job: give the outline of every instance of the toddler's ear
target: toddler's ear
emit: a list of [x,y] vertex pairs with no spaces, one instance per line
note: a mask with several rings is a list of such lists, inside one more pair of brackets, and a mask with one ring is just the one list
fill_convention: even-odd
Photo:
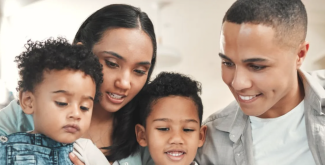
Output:
[[145,133],[145,129],[142,125],[138,124],[135,126],[135,128],[136,138],[140,146],[144,147],[147,146],[147,141]]
[[199,142],[199,146],[197,147],[202,147],[205,141],[207,129],[207,126],[206,125],[202,125],[200,129]]
[[19,103],[22,109],[25,114],[32,114],[34,113],[34,109],[33,105],[34,101],[34,96],[32,92],[28,91],[20,91],[19,94]]

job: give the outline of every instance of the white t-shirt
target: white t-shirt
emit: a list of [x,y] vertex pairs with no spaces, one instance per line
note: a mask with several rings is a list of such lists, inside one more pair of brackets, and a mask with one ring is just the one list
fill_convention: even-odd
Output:
[[304,101],[303,101],[293,109],[284,115],[276,118],[269,118],[267,119],[250,116],[252,131],[254,154],[255,161],[257,165],[315,165],[315,162],[309,148],[308,143],[306,131],[305,119],[304,110]]

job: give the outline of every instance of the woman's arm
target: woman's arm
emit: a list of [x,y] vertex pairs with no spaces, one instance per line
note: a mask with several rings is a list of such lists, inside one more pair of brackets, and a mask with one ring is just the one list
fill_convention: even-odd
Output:
[[13,100],[8,106],[0,110],[0,135],[6,135],[18,132],[25,132],[33,130],[34,126],[33,123],[33,119],[32,115],[28,115],[24,113],[19,105],[18,106],[17,100]]

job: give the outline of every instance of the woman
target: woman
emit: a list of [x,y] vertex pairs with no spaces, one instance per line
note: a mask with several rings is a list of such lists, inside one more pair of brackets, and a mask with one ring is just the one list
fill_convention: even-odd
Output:
[[[141,164],[140,155],[136,154],[138,146],[135,136],[134,129],[135,124],[134,111],[138,93],[148,82],[156,61],[156,40],[153,25],[147,14],[134,7],[127,5],[115,4],[104,7],[97,11],[87,18],[78,31],[73,42],[75,44],[82,44],[93,51],[100,61],[103,66],[104,81],[101,87],[102,96],[99,103],[95,103],[91,123],[89,130],[83,137],[91,139],[102,151],[110,162],[116,164]],[[15,132],[33,130],[33,121],[32,116],[25,115],[14,100],[11,104],[0,112],[0,134],[9,134]],[[77,165],[82,163],[72,153],[70,157],[73,163]]]

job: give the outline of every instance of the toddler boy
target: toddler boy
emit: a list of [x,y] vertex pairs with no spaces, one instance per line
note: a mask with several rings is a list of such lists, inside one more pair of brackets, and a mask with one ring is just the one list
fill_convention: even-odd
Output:
[[7,136],[0,136],[0,164],[34,164],[39,165],[48,164],[52,165],[56,164],[73,165],[68,156],[74,149],[75,154],[86,164],[109,164],[105,157],[97,147],[93,145],[91,141],[86,139],[79,139],[88,129],[90,124],[94,101],[96,101],[99,93],[99,87],[103,80],[102,75],[102,67],[97,59],[90,51],[79,45],[72,45],[68,43],[66,39],[58,38],[57,40],[49,39],[43,42],[34,42],[30,41],[25,45],[26,49],[23,53],[16,57],[15,62],[18,62],[19,74],[21,79],[18,83],[19,97],[19,103],[24,113],[33,115],[34,129],[29,132],[24,132],[14,133]]

